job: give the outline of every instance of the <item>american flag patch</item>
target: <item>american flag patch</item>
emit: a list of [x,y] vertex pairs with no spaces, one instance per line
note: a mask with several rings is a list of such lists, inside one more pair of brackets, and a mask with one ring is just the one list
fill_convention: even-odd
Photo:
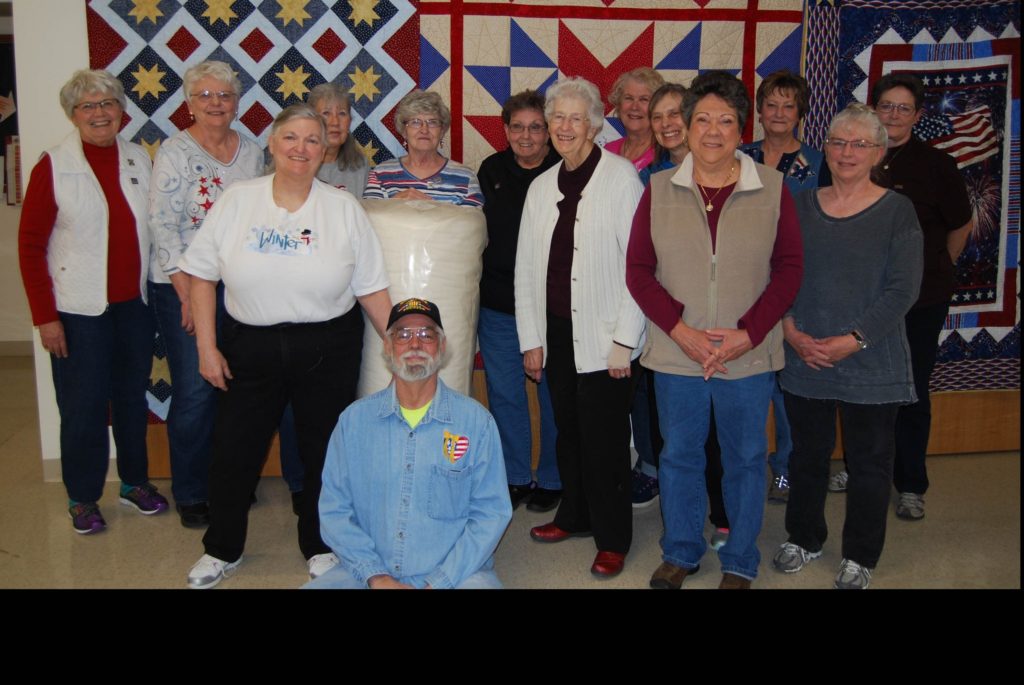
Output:
[[445,457],[450,463],[454,463],[460,459],[467,453],[469,446],[469,440],[467,436],[461,436],[453,434],[444,430],[443,443],[443,450]]

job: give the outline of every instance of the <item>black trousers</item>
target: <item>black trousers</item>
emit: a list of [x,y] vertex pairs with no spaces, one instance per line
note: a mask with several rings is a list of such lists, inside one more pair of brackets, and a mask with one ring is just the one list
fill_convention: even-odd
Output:
[[876,566],[884,544],[894,456],[894,427],[899,406],[895,404],[856,404],[833,400],[810,399],[784,392],[785,404],[794,443],[789,466],[790,492],[785,517],[788,540],[812,552],[820,551],[827,537],[825,510],[831,456],[835,443],[835,414],[840,411],[843,427],[843,445],[849,476],[846,499],[846,509],[842,540],[842,556],[869,568]]
[[924,495],[929,485],[925,461],[931,424],[931,409],[929,391],[930,377],[936,361],[938,339],[948,312],[948,303],[913,308],[905,317],[907,339],[909,344],[913,378],[918,402],[900,407],[896,424],[896,454],[894,472],[894,485],[899,493],[908,492]]
[[228,381],[228,392],[219,392],[209,482],[210,525],[203,539],[206,553],[230,563],[241,557],[245,544],[250,496],[257,483],[272,437],[289,402],[294,412],[299,454],[305,472],[298,524],[299,546],[305,558],[331,551],[320,537],[318,503],[327,444],[341,412],[355,399],[360,366],[364,323],[358,305],[344,315],[327,322],[260,327],[241,324],[227,316],[219,343],[234,378]]
[[[562,498],[553,523],[569,532],[593,531],[597,550],[626,554],[631,546],[632,530],[630,428],[629,415],[635,383],[634,378],[613,379],[606,370],[578,373],[574,355],[572,325],[570,320],[547,316],[548,359],[545,366],[557,432],[556,453],[562,485]],[[639,372],[639,363],[632,364],[633,377]]]

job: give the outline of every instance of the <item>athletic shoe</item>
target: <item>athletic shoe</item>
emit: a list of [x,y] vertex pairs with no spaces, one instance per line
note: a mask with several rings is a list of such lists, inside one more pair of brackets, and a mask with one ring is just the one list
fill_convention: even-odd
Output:
[[76,533],[83,534],[91,534],[102,531],[106,528],[106,523],[102,516],[96,503],[78,503],[69,507],[68,513],[73,523],[73,527]]
[[710,539],[710,545],[712,549],[717,551],[727,543],[729,536],[729,528],[716,528]]
[[307,563],[310,579],[316,579],[337,565],[340,561],[334,553],[321,553],[308,558]]
[[811,552],[793,543],[787,542],[782,544],[774,556],[772,562],[774,567],[779,571],[786,573],[795,573],[800,571],[806,563],[822,556],[822,551]]
[[895,508],[896,517],[906,520],[919,520],[925,517],[924,506],[924,501],[922,495],[914,493],[907,492],[900,494],[899,500]]
[[848,472],[844,469],[835,474],[829,481],[828,486],[828,491],[836,493],[844,493],[847,491],[848,477]]
[[632,473],[632,507],[636,509],[646,508],[654,504],[658,499],[660,493],[658,479],[650,476],[644,473],[638,469],[634,469]]
[[168,501],[162,496],[152,484],[147,482],[141,485],[123,489],[119,499],[121,504],[132,506],[144,515],[153,515],[169,509]]
[[205,589],[212,588],[225,578],[231,576],[242,560],[242,556],[234,562],[227,562],[205,554],[193,565],[188,574],[188,586],[193,589]]
[[871,570],[851,560],[843,558],[841,565],[834,582],[834,589],[868,589],[871,577]]
[[780,474],[773,479],[768,492],[768,501],[783,503],[788,502],[790,486],[786,475]]

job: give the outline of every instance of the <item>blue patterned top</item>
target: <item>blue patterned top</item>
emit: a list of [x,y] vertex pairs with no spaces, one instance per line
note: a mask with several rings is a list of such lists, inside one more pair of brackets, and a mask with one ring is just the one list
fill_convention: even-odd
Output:
[[[794,198],[800,191],[810,188],[826,187],[831,185],[831,176],[828,168],[824,161],[823,153],[802,143],[799,151],[783,154],[775,168],[784,174],[784,181]],[[762,145],[763,140],[741,146],[741,150],[757,162],[763,164],[764,160]]]
[[388,199],[405,189],[414,189],[423,192],[433,200],[458,205],[483,207],[484,199],[475,173],[467,167],[450,160],[434,175],[424,179],[416,177],[405,168],[399,159],[392,159],[378,165],[370,171],[363,198]]

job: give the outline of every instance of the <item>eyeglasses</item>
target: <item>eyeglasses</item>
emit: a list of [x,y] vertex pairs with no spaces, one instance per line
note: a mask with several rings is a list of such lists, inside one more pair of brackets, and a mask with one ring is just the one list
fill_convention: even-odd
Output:
[[567,121],[572,128],[577,128],[583,126],[585,122],[589,123],[589,120],[585,120],[584,116],[580,114],[574,114],[568,115],[561,113],[554,113],[550,119],[550,125],[556,127],[560,126]]
[[825,145],[831,148],[837,152],[844,150],[849,145],[856,151],[864,151],[881,146],[879,144],[870,142],[865,140],[859,140],[849,141],[837,138],[829,138],[825,140]]
[[391,335],[395,342],[406,344],[410,342],[415,336],[421,343],[428,344],[436,343],[440,337],[439,331],[431,327],[420,327],[418,328],[400,328],[393,331]]
[[437,129],[441,127],[441,121],[438,119],[423,119],[415,118],[407,121],[405,125],[408,128],[419,129],[425,126],[430,129]]
[[120,103],[117,99],[110,98],[95,102],[83,102],[76,105],[74,108],[86,113],[91,113],[99,109],[108,112],[120,107]]
[[543,124],[535,123],[526,126],[517,122],[509,124],[509,132],[516,134],[520,134],[527,130],[531,134],[538,134],[543,132],[547,129]]
[[917,111],[914,106],[901,103],[883,102],[877,104],[876,109],[880,112],[886,113],[897,112],[901,115],[907,115]]
[[191,97],[196,99],[203,103],[209,102],[215,98],[221,101],[228,101],[232,100],[236,97],[235,93],[228,91],[218,91],[204,90],[191,94]]

